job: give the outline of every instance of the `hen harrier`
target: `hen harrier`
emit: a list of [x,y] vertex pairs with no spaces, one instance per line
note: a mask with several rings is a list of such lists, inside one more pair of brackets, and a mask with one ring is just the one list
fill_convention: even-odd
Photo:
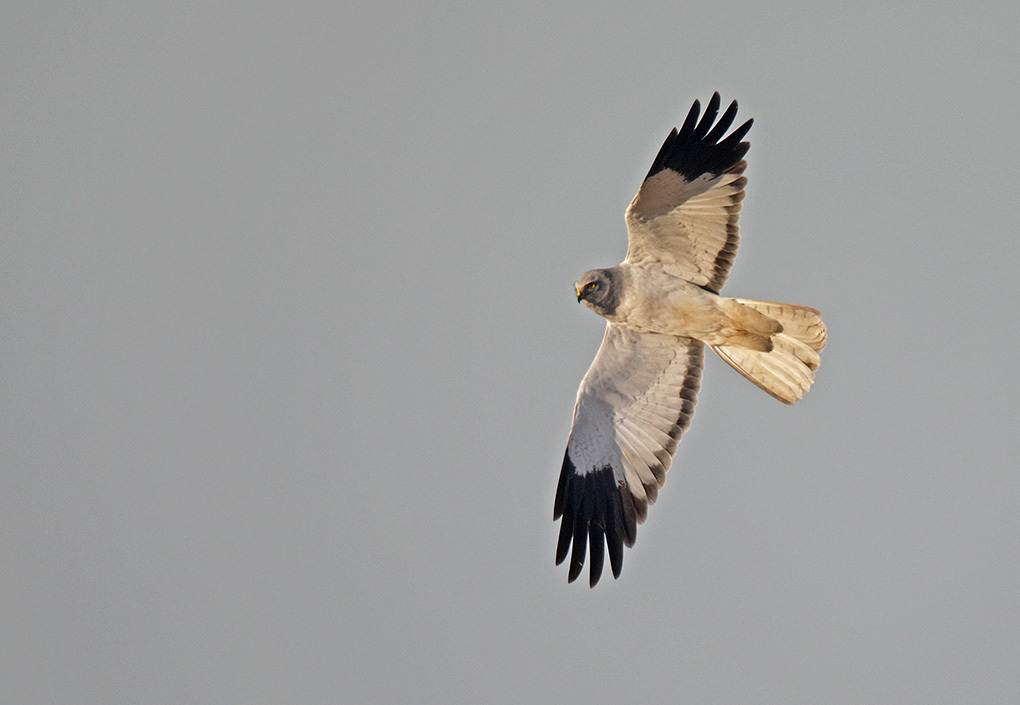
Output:
[[810,389],[826,339],[826,328],[817,310],[797,305],[722,297],[718,293],[728,276],[739,244],[738,218],[744,196],[747,142],[741,141],[753,123],[749,120],[724,137],[738,110],[734,100],[716,123],[721,97],[715,92],[699,122],[700,103],[695,101],[679,131],[671,130],[626,214],[629,242],[627,257],[619,266],[588,271],[575,282],[576,298],[608,321],[603,342],[579,389],[554,505],[554,520],[562,518],[556,556],[558,565],[571,553],[568,582],[578,578],[590,546],[590,586],[594,586],[601,576],[606,545],[614,577],[621,575],[624,546],[634,545],[637,525],[644,521],[663,484],[682,433],[691,425],[700,384],[706,344],[742,375],[779,400],[792,405]]

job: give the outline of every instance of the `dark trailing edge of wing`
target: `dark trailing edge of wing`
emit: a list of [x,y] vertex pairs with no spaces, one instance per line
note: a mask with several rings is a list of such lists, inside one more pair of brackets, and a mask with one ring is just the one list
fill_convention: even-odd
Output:
[[696,99],[679,131],[674,128],[664,142],[647,175],[646,179],[666,169],[670,169],[679,173],[689,180],[693,180],[706,173],[718,175],[726,172],[740,162],[750,147],[749,143],[741,141],[752,125],[754,119],[749,119],[724,139],[720,139],[733,122],[737,111],[737,100],[732,102],[716,124],[712,127],[720,107],[720,97],[717,91],[710,100],[699,123],[700,103]]
[[624,545],[633,547],[639,515],[643,518],[648,506],[638,507],[631,493],[623,486],[617,484],[612,467],[608,466],[579,475],[569,456],[569,452],[565,454],[554,505],[554,520],[562,518],[557,548],[556,565],[560,565],[571,554],[568,581],[573,582],[581,572],[589,545],[591,554],[590,571],[590,587],[594,586],[600,579],[604,564],[604,551],[607,547],[614,577],[618,578],[622,569]]

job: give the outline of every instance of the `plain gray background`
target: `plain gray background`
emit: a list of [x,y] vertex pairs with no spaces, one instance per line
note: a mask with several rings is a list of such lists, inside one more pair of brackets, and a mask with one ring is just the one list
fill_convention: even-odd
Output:
[[[0,347],[0,478],[0,700],[4,703],[1006,703],[1020,699],[1020,480],[1017,457],[1020,99],[1017,3],[375,3],[300,4],[7,3],[0,24]],[[552,499],[577,387],[600,342],[604,323],[574,300],[571,284],[584,269],[618,263],[627,249],[622,215],[667,131],[716,89],[754,119],[741,252],[724,294],[808,304],[824,311],[831,337],[815,389],[795,408],[776,402],[712,357],[695,420],[619,581],[566,585],[566,568],[553,566]]]

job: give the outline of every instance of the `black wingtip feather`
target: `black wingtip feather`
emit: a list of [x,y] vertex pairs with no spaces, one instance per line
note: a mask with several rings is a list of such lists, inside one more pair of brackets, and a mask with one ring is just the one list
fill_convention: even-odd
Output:
[[568,582],[572,582],[577,579],[583,567],[586,555],[588,532],[586,523],[579,521],[575,523],[573,535],[573,545],[568,576]]
[[705,142],[718,143],[732,123],[735,117],[737,110],[737,101],[734,99],[715,125],[705,137]]
[[558,540],[555,564],[560,565],[565,559],[569,551],[571,541],[573,534],[573,516],[564,516],[562,520]]
[[725,138],[721,139],[736,117],[738,102],[733,100],[718,122],[714,122],[722,102],[717,91],[712,96],[699,120],[700,102],[695,100],[680,130],[674,129],[665,140],[648,173],[646,179],[666,169],[672,169],[691,181],[706,173],[718,175],[726,172],[737,165],[749,149],[749,144],[741,141],[754,121],[749,119]]
[[692,134],[692,139],[699,141],[703,139],[709,131],[711,125],[717,116],[720,103],[720,96],[718,92],[715,92],[706,107],[703,115],[699,123]]
[[[720,146],[724,146],[728,148],[732,148],[740,142],[753,125],[754,119],[750,118],[737,128],[724,140],[720,142]],[[732,104],[736,106],[736,101]]]
[[618,578],[622,570],[623,556],[623,549],[625,537],[624,519],[621,500],[614,487],[613,478],[609,478],[607,492],[611,498],[610,505],[607,512],[606,535],[606,541],[612,570],[614,578]]
[[592,588],[597,584],[602,574],[604,562],[604,556],[605,536],[602,527],[592,523],[589,527],[590,575],[589,586]]
[[608,466],[582,474],[577,472],[568,454],[564,461],[554,508],[554,517],[561,520],[556,552],[556,565],[560,564],[570,555],[568,582],[574,582],[582,571],[587,556],[590,561],[589,584],[593,587],[599,580],[604,569],[605,554],[608,550],[613,576],[618,578],[622,570],[624,545],[632,545],[636,526],[633,509],[629,514],[624,509],[624,504],[633,499],[624,484],[617,482],[612,467]]
[[[679,131],[679,134],[687,136],[692,132],[697,123],[700,112],[700,102],[695,100],[682,126]],[[676,128],[674,128],[671,134],[676,135],[678,132]]]
[[565,452],[554,503],[554,521],[560,518],[563,513],[566,493],[566,485],[576,473],[575,469],[568,452]]

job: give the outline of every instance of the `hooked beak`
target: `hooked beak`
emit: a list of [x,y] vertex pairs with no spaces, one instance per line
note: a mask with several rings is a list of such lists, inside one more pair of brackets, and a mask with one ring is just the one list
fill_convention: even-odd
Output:
[[582,290],[578,288],[574,288],[577,296],[577,300],[579,303],[581,302],[583,297]]

